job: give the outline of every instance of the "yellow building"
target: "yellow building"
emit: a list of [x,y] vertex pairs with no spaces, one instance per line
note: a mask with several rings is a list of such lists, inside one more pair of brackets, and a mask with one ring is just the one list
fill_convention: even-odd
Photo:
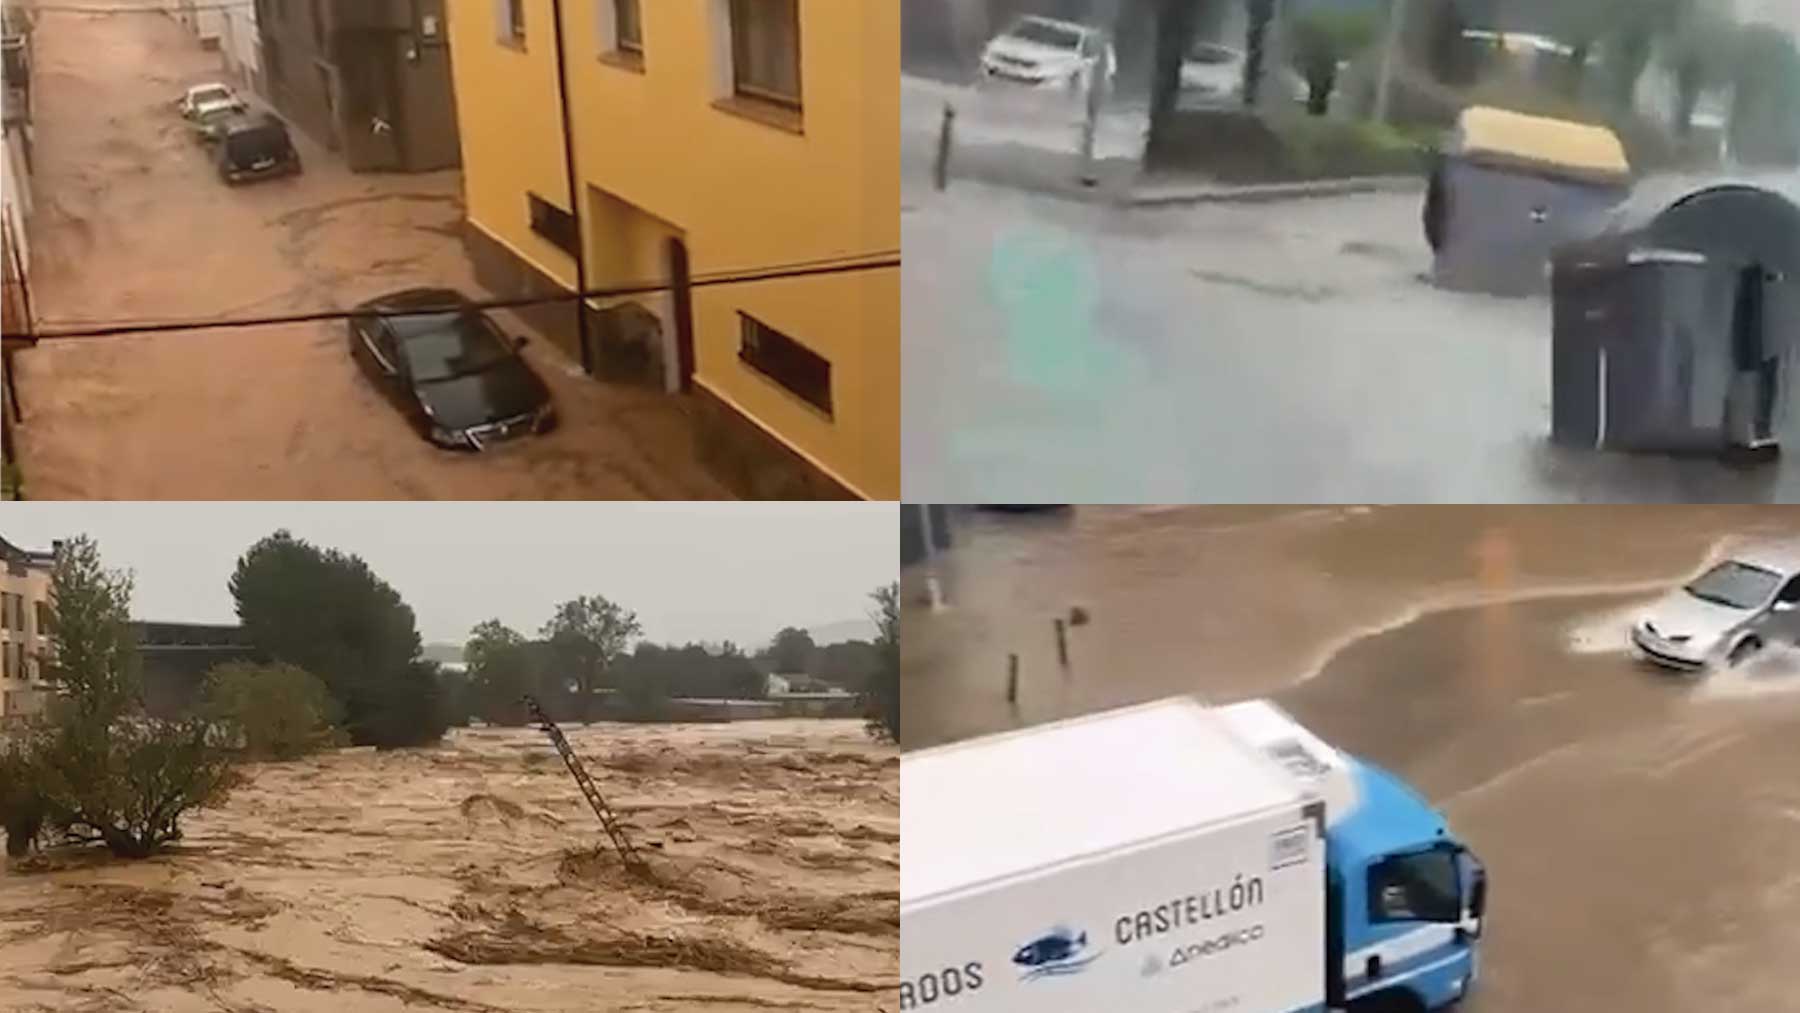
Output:
[[[483,285],[507,295],[575,289],[580,241],[588,291],[678,280],[684,258],[692,297],[660,291],[592,302],[590,359],[601,376],[632,367],[664,389],[690,389],[699,407],[705,456],[745,495],[766,498],[847,495],[889,500],[899,498],[899,270],[894,266],[724,284],[709,279],[791,265],[831,268],[898,256],[898,3],[893,0],[562,0],[561,54],[566,70],[578,202],[571,216],[559,94],[553,0],[454,0],[448,24],[462,145],[469,249]],[[579,354],[572,310],[530,315],[573,354]]]
[[47,695],[43,664],[49,649],[47,633],[53,554],[22,549],[0,539],[0,719],[28,714],[41,710]]

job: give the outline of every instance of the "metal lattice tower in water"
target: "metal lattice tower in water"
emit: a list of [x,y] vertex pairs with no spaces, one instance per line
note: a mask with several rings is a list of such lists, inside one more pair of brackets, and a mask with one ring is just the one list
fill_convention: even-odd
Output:
[[535,698],[527,694],[523,700],[532,718],[553,743],[569,771],[594,811],[602,826],[627,868],[640,872],[647,871],[647,867],[623,831],[616,815],[606,802],[562,731],[544,712]]

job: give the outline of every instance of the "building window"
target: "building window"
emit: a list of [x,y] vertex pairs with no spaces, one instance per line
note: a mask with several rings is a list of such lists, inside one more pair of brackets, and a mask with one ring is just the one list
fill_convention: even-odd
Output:
[[641,0],[596,0],[596,23],[599,35],[599,56],[603,62],[642,73],[644,67],[644,55]]
[[505,44],[521,47],[525,45],[526,31],[524,6],[525,0],[496,0],[496,22],[499,41]]
[[796,110],[801,107],[800,50],[798,0],[729,0],[733,92],[736,96],[775,104]]
[[619,51],[637,54],[641,57],[643,50],[641,15],[639,0],[610,0],[613,6],[615,21],[615,46]]
[[574,218],[572,214],[552,204],[535,194],[528,194],[531,230],[572,256],[576,255],[579,242]]
[[831,367],[829,361],[788,336],[745,314],[741,314],[740,359],[827,415],[832,417]]
[[49,636],[51,629],[51,614],[48,604],[38,600],[35,604],[36,620],[36,635],[41,636]]

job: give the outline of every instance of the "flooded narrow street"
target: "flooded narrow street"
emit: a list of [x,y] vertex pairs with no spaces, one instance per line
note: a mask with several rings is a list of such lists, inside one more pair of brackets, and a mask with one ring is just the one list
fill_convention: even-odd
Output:
[[[185,86],[220,78],[219,60],[173,19],[151,10],[88,13],[45,9],[34,33],[37,113],[32,232],[34,313],[44,329],[150,321],[217,319],[341,311],[377,295],[414,287],[450,287],[484,299],[462,245],[463,209],[461,173],[352,174],[337,154],[295,129],[305,171],[299,176],[229,187],[173,103]],[[47,341],[16,356],[25,493],[32,499],[729,499],[700,463],[691,424],[679,402],[654,392],[597,383],[548,340],[533,341],[522,353],[550,387],[562,424],[555,433],[480,455],[440,452],[421,439],[350,358],[346,324],[336,321]],[[510,334],[528,330],[519,320],[500,312],[496,322]]]
[[[1396,771],[1437,805],[1489,865],[1495,882],[1481,987],[1466,1008],[1475,1013],[1577,1009],[1800,1010],[1785,964],[1800,945],[1800,787],[1800,654],[1776,648],[1743,667],[1693,680],[1638,663],[1626,650],[1628,626],[1638,607],[1744,540],[1800,533],[1800,510],[1775,507],[1654,507],[1254,508],[1096,507],[1027,515],[956,512],[951,523],[957,544],[934,561],[947,608],[925,608],[927,567],[907,568],[903,645],[907,746],[918,747],[1174,693],[1198,693],[1218,701],[1270,695],[1330,741]],[[1086,621],[1067,628],[1069,664],[1059,663],[1054,622],[1074,610]],[[1018,703],[1006,703],[1008,654],[1018,655]]]

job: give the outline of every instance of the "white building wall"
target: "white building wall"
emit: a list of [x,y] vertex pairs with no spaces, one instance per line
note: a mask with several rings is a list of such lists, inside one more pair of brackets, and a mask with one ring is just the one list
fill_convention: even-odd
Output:
[[220,12],[219,33],[219,44],[225,60],[227,70],[240,84],[260,93],[265,93],[260,63],[260,41],[254,6],[232,6]]

